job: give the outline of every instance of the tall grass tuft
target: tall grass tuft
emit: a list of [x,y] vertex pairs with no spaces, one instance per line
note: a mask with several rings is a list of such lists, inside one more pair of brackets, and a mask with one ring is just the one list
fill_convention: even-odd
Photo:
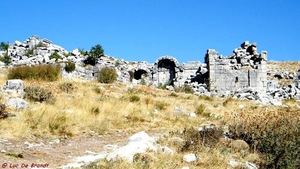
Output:
[[254,112],[255,115],[240,115],[239,120],[237,121],[233,121],[229,127],[229,130],[235,138],[242,139],[249,143],[253,151],[259,151],[261,159],[260,164],[261,168],[300,168],[300,161],[299,157],[300,151],[300,137],[299,133],[300,129],[299,109],[292,110],[288,108],[282,109],[281,108],[276,112]]
[[59,79],[61,74],[61,66],[59,65],[50,65],[42,64],[44,65],[31,66],[27,66],[15,67],[9,70],[8,75],[7,74],[8,79],[19,79],[26,80],[24,79],[31,80],[38,80],[51,81],[55,81]]

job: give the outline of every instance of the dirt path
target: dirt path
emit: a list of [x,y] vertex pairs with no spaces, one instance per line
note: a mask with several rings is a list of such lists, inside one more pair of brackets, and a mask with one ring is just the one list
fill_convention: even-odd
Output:
[[31,168],[32,164],[41,164],[37,167],[42,168],[57,168],[68,163],[72,162],[76,157],[86,155],[87,151],[94,152],[100,152],[104,151],[104,146],[112,144],[115,145],[123,145],[125,141],[128,137],[135,132],[128,132],[116,131],[114,132],[108,133],[103,136],[92,136],[88,134],[67,139],[58,139],[50,141],[43,140],[35,141],[35,143],[31,142],[26,142],[26,140],[20,140],[0,138],[0,151],[3,151],[0,155],[0,168]]

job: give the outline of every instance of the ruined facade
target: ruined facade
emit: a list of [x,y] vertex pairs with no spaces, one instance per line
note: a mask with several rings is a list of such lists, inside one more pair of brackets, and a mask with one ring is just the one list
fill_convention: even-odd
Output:
[[214,91],[218,93],[237,90],[237,89],[242,88],[252,87],[261,92],[266,92],[267,82],[267,52],[263,51],[259,54],[256,49],[256,43],[250,45],[248,41],[246,41],[238,48],[234,50],[233,54],[229,56],[224,58],[218,55],[217,51],[210,49],[206,52],[205,61],[208,66],[209,90]]
[[225,93],[229,93],[238,89],[251,87],[260,92],[266,92],[267,86],[267,52],[262,50],[261,54],[257,52],[257,47],[256,43],[250,44],[247,40],[239,46],[241,47],[235,49],[231,55],[225,57],[219,56],[216,50],[212,49],[207,50],[205,57],[205,63],[201,63],[198,61],[192,61],[187,63],[179,64],[176,58],[169,56],[163,56],[157,59],[152,67],[147,69],[139,68],[134,71],[134,79],[139,79],[143,78],[147,81],[151,81],[155,86],[166,85],[181,86],[185,84],[190,84],[197,93],[197,88],[202,87],[200,94],[207,91],[213,92],[222,95]]

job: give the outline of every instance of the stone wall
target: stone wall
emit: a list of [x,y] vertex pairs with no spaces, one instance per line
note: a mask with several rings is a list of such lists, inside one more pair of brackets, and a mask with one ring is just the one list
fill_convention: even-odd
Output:
[[241,47],[234,50],[233,54],[227,57],[218,56],[218,52],[213,49],[208,49],[205,58],[205,60],[208,66],[209,90],[216,92],[220,94],[236,90],[240,88],[244,88],[251,87],[256,89],[261,92],[266,92],[267,84],[267,64],[266,60],[268,52],[264,51],[258,55],[256,48],[256,44],[250,45],[246,40],[241,46]]

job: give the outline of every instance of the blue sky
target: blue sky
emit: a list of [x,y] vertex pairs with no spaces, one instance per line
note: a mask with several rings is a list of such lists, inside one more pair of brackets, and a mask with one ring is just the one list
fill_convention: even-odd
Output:
[[23,41],[33,35],[37,35],[41,38],[46,38],[70,51],[76,48],[83,48],[87,50],[97,44],[102,44],[105,54],[118,58],[122,58],[128,61],[147,61],[153,63],[159,56],[168,55],[176,57],[180,63],[190,61],[203,61],[207,49],[215,49],[222,55],[228,55],[245,40],[258,43],[258,51],[267,50],[269,60],[285,61],[292,60],[300,60],[299,54],[300,36],[300,0],[252,0],[248,1],[232,0],[88,0],[45,0],[41,1],[37,0],[20,1],[16,0],[10,0],[0,2],[0,41],[12,43],[16,40]]

